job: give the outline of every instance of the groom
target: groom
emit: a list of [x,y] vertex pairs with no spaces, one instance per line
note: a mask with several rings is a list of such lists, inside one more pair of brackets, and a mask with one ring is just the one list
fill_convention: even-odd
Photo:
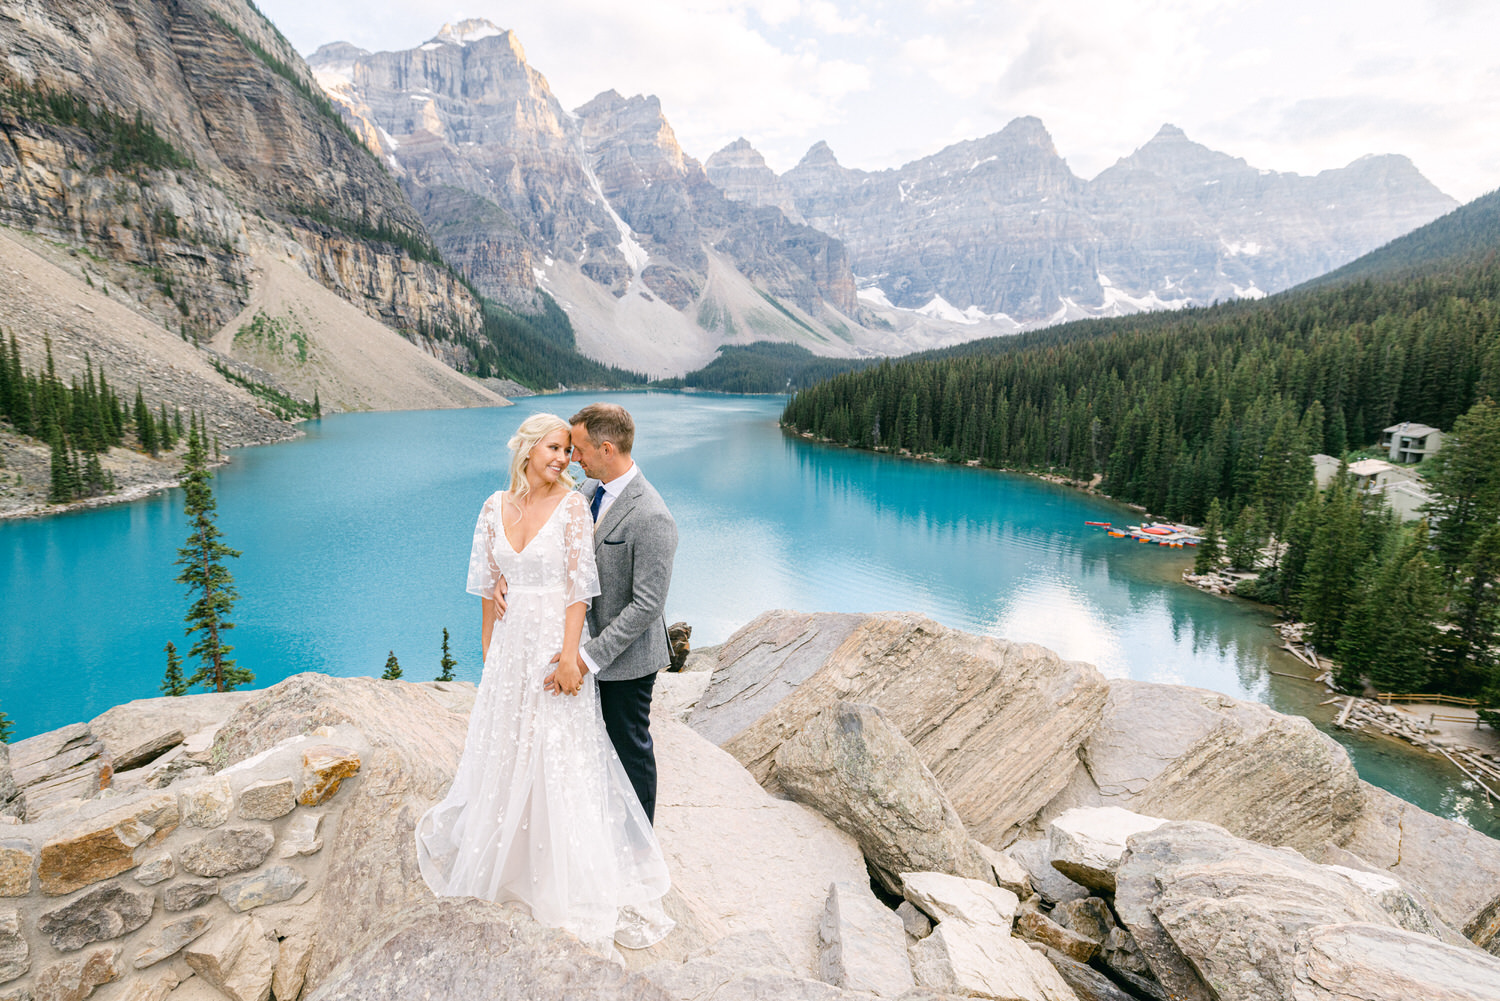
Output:
[[[633,462],[634,421],[622,406],[601,403],[586,406],[571,418],[574,457],[589,478],[580,486],[595,521],[594,546],[602,594],[594,599],[586,615],[591,639],[579,651],[585,667],[596,675],[605,727],[648,819],[654,822],[656,767],[649,725],[655,674],[671,660],[664,609],[678,537],[675,523],[662,499]],[[549,674],[544,683],[548,692],[560,692],[554,675]],[[497,608],[503,611],[503,581],[497,587]]]

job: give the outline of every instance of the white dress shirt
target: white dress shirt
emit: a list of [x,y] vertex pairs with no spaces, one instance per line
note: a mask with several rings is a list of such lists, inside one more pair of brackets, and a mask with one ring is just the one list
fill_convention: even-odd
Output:
[[[626,471],[614,479],[606,483],[602,483],[600,488],[605,494],[600,502],[597,522],[602,520],[606,512],[626,487],[638,474],[638,466],[633,463]],[[580,658],[590,673],[598,674],[599,668],[580,646]]]

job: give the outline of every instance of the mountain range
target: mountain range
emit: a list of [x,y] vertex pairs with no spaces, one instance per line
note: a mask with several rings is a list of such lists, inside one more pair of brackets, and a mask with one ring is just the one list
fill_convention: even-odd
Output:
[[[254,366],[254,379],[331,409],[473,401],[473,382],[433,375],[433,358],[463,372],[509,376],[539,387],[622,378],[574,353],[656,377],[705,365],[725,345],[781,340],[830,357],[899,354],[1058,322],[1270,293],[1334,268],[1453,207],[1403,156],[1369,157],[1310,178],[1264,171],[1192,142],[1171,126],[1092,181],[1074,176],[1039,120],[1021,117],[994,135],[955,145],[894,170],[846,169],[822,142],[780,176],[742,139],[700,163],[682,149],[657,98],[607,92],[565,111],[512,33],[483,20],[459,21],[411,50],[374,53],[332,42],[306,60],[245,0],[61,0],[0,10],[0,223],[75,282],[79,295],[123,295],[139,315],[229,361]],[[39,360],[43,337],[21,330],[23,350]]]

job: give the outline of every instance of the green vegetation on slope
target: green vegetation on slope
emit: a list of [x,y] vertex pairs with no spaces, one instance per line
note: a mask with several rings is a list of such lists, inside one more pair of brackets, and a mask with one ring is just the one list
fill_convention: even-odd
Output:
[[692,388],[718,392],[767,394],[794,392],[843,372],[860,369],[872,363],[867,359],[829,358],[816,355],[799,345],[768,341],[759,341],[746,345],[727,345],[721,348],[717,357],[706,366],[679,379],[663,380],[654,384],[662,388]]
[[107,167],[121,173],[166,169],[190,169],[194,162],[179,151],[137,110],[131,119],[104,107],[92,104],[74,94],[11,81],[0,87],[0,110],[35,123],[80,129],[94,142],[98,159],[92,168],[96,171]]
[[546,391],[563,387],[618,388],[644,385],[648,379],[642,374],[624,370],[589,359],[578,352],[571,324],[566,314],[551,297],[544,294],[543,311],[537,314],[521,314],[482,298],[484,317],[483,330],[476,336],[459,336],[456,340],[468,347],[473,356],[473,373],[481,378],[495,377],[510,379],[535,390]]

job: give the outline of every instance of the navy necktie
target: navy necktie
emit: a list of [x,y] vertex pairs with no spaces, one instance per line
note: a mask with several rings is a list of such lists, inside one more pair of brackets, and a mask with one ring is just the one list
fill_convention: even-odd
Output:
[[601,484],[596,491],[591,504],[591,513],[593,521],[597,522],[600,513],[602,502],[606,492],[602,484]]

